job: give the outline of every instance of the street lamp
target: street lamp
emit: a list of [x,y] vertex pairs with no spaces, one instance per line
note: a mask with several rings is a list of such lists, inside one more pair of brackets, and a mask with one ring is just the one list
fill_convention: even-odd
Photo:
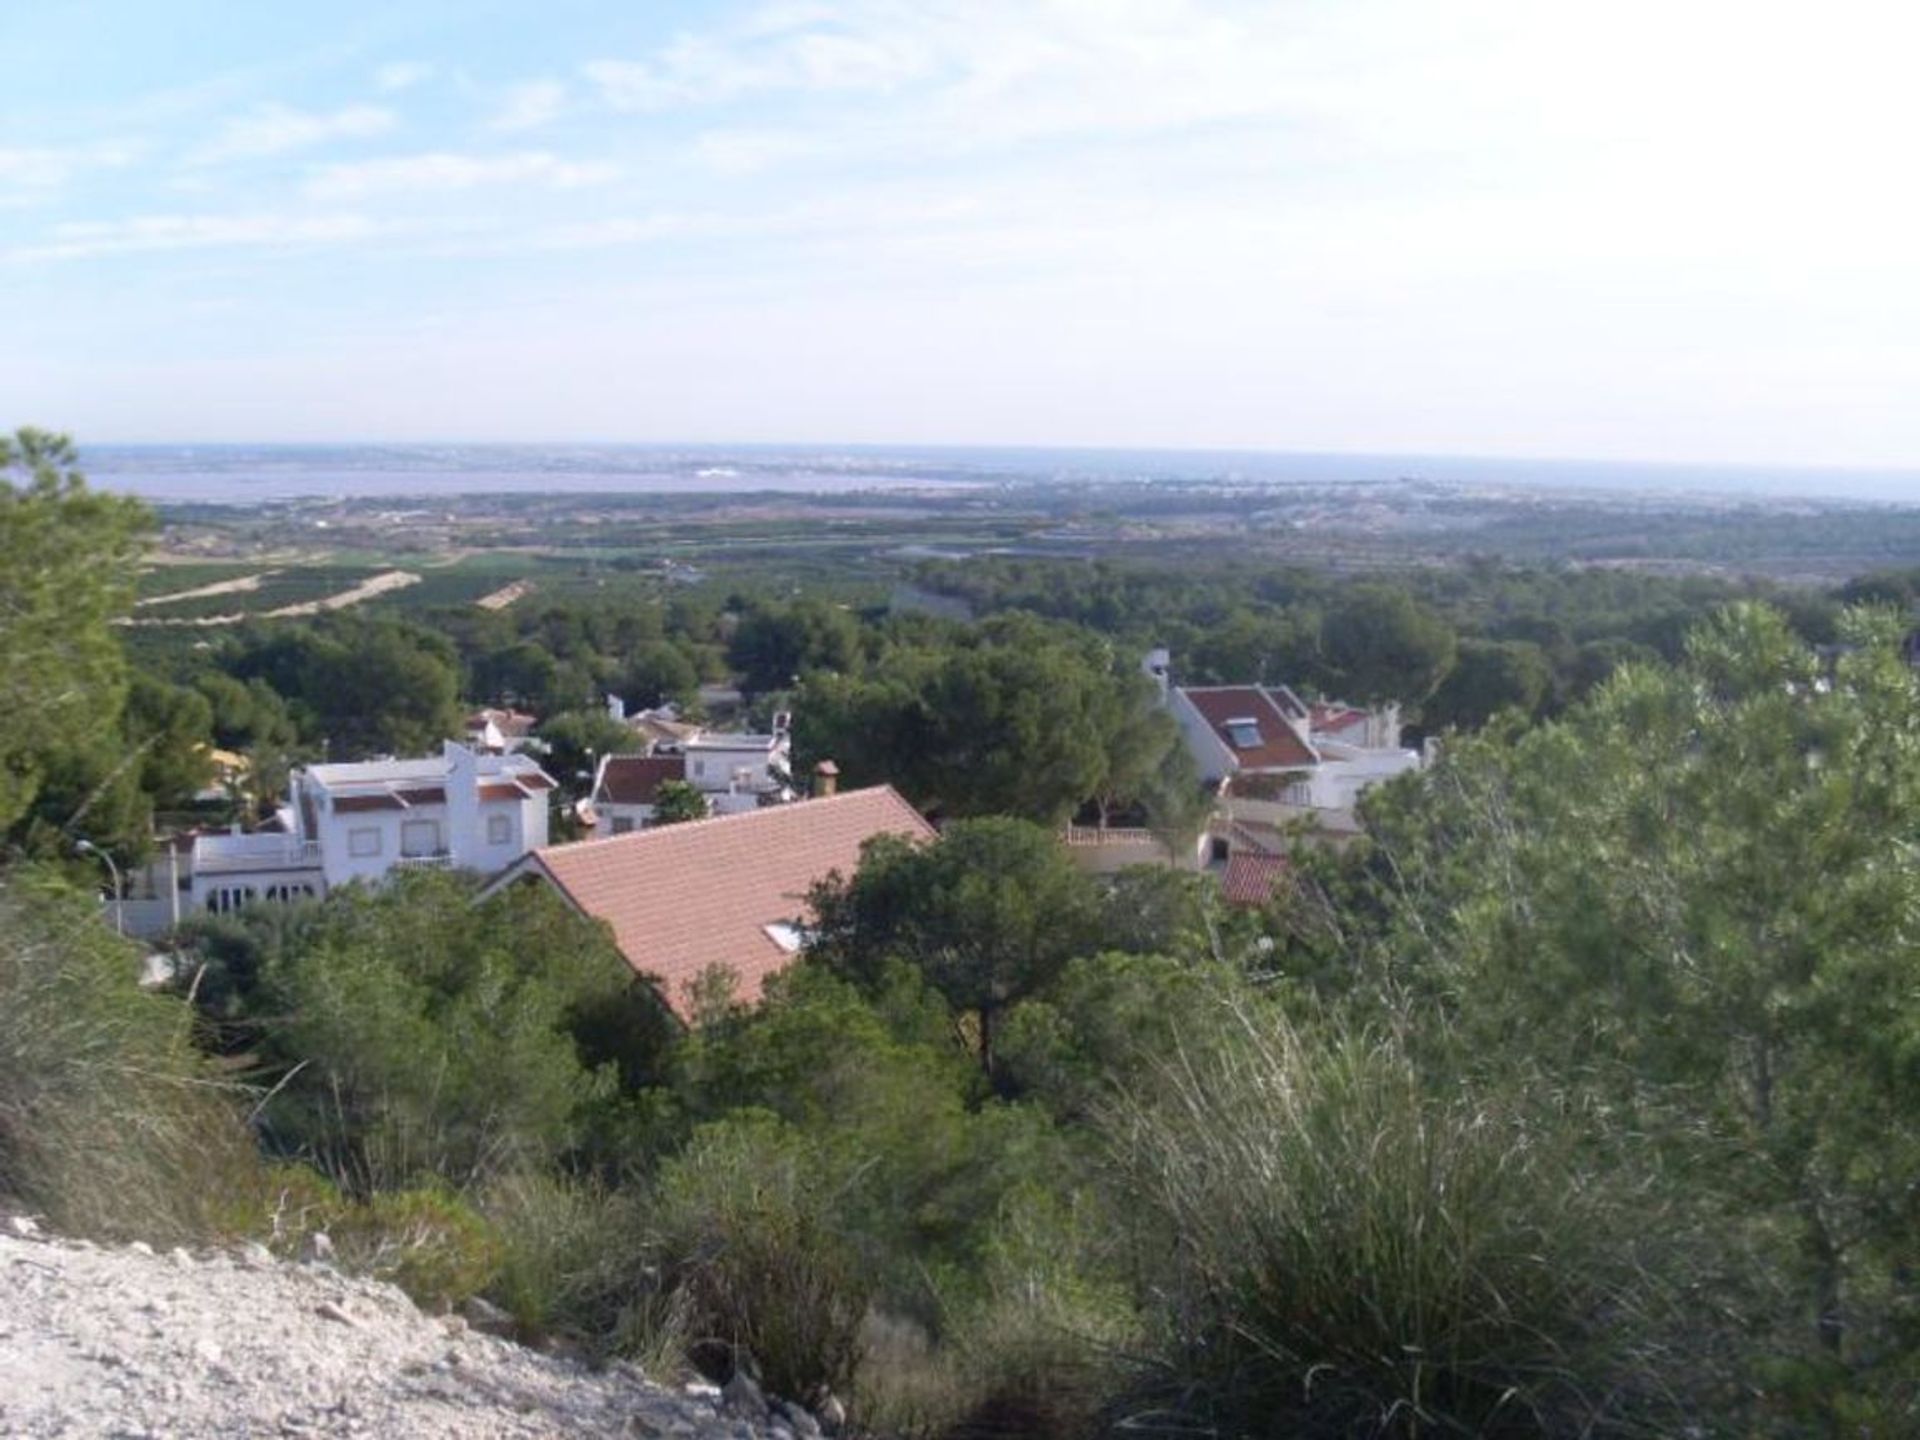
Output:
[[75,848],[78,853],[92,855],[100,859],[107,867],[112,879],[116,930],[124,936],[124,917],[121,904],[122,892],[121,876],[117,865],[109,853],[85,838],[76,841]]

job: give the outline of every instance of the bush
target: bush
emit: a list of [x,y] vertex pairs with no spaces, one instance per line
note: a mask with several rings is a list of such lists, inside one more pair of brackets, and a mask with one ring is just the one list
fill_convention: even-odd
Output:
[[[1669,1403],[1664,1338],[1670,1313],[1626,1237],[1629,1224],[1659,1235],[1663,1217],[1620,1203],[1620,1187],[1581,1162],[1577,1139],[1512,1107],[1463,1095],[1431,1096],[1395,1044],[1347,1034],[1312,1043],[1282,1023],[1244,1019],[1240,1031],[1200,1053],[1179,1053],[1155,1101],[1118,1107],[1111,1120],[1129,1178],[1131,1203],[1148,1219],[1149,1294],[1164,1389],[1143,1388],[1134,1401],[1245,1434],[1410,1436],[1431,1433],[1591,1435],[1629,1431]],[[1692,1335],[1693,1362],[1706,1370],[1704,1336]]]
[[499,1271],[505,1247],[498,1231],[461,1199],[436,1188],[375,1194],[341,1212],[330,1232],[340,1263],[348,1269],[399,1285],[423,1308],[447,1310],[490,1287]]
[[743,1112],[698,1131],[685,1150],[664,1169],[652,1197],[651,1223],[662,1293],[681,1297],[678,1311],[701,1347],[724,1350],[727,1363],[749,1353],[771,1393],[802,1398],[823,1387],[846,1392],[860,1357],[859,1333],[872,1296],[868,1274],[834,1223],[837,1207],[836,1189],[796,1132],[765,1113]]
[[104,1239],[194,1241],[252,1229],[259,1222],[260,1168],[242,1121],[237,1091],[218,1082],[191,1044],[191,1010],[173,998],[145,993],[137,986],[138,958],[133,948],[106,928],[94,904],[51,878],[29,872],[0,881],[0,1196],[36,1212],[65,1233]]
[[[561,1337],[595,1349],[650,1348],[672,1369],[678,1367],[680,1335],[662,1335],[651,1347],[646,1343],[656,1328],[643,1322],[649,1290],[643,1265],[636,1286],[633,1256],[643,1247],[637,1208],[626,1195],[594,1185],[555,1179],[536,1172],[524,1172],[498,1179],[477,1198],[477,1205],[501,1240],[498,1266],[487,1294],[513,1316],[523,1335],[536,1338]],[[627,1313],[637,1300],[643,1308],[639,1321]]]

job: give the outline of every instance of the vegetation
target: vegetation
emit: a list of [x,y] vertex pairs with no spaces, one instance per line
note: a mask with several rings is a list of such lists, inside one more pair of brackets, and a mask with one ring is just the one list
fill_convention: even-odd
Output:
[[[12,599],[0,636],[22,725],[3,756],[9,863],[0,878],[0,1195],[75,1233],[171,1239],[257,1234],[287,1250],[324,1228],[343,1257],[438,1303],[490,1296],[527,1334],[721,1375],[748,1356],[778,1394],[846,1403],[858,1430],[885,1435],[1898,1436],[1920,1430],[1920,951],[1920,679],[1900,654],[1906,623],[1913,577],[1889,572],[1830,596],[1634,575],[1462,565],[1357,581],[1256,566],[1126,566],[1011,558],[920,565],[917,583],[984,616],[976,622],[753,591],[609,596],[238,626],[192,650],[110,627],[130,599],[140,513],[87,494],[59,441],[23,434],[0,526]],[[134,956],[71,886],[79,834],[137,855],[152,815],[191,796],[204,743],[249,753],[263,798],[292,758],[423,747],[452,732],[462,700],[534,708],[568,787],[617,742],[601,696],[693,703],[698,681],[736,677],[763,715],[792,704],[805,758],[832,756],[853,783],[888,779],[948,822],[932,846],[885,841],[811,895],[808,951],[749,1009],[714,983],[689,1027],[632,976],[605,934],[535,887],[478,899],[470,878],[442,873],[194,922],[173,994],[139,989]],[[1435,764],[1368,795],[1364,841],[1295,855],[1296,885],[1267,910],[1227,910],[1210,879],[1159,869],[1088,878],[1052,839],[1059,822],[1190,824],[1197,789],[1135,663],[1157,641],[1191,678],[1286,680],[1307,693],[1400,700],[1443,741]]]

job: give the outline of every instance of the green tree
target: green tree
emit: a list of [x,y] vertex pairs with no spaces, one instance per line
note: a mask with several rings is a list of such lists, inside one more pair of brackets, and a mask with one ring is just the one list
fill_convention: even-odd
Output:
[[1829,671],[1774,611],[1746,604],[1695,630],[1679,668],[1627,667],[1559,722],[1524,734],[1457,740],[1437,768],[1370,805],[1386,924],[1379,951],[1397,992],[1428,994],[1451,1015],[1447,1026],[1413,1033],[1454,1036],[1473,1067],[1525,1061],[1578,1088],[1598,1086],[1610,1104],[1687,1157],[1690,1190],[1713,1199],[1796,1286],[1818,1347],[1833,1364],[1888,1376],[1914,1361],[1919,1340],[1907,1321],[1920,1297],[1906,1259],[1920,1250],[1920,1075],[1913,1038],[1920,1030],[1920,950],[1910,918],[1920,911],[1920,680],[1896,653],[1897,624],[1856,612],[1844,624],[1857,648]]
[[1522,640],[1483,641],[1470,639],[1460,642],[1456,665],[1422,708],[1422,720],[1429,729],[1476,729],[1501,711],[1512,710],[1530,717],[1546,699],[1553,677],[1545,655],[1538,645]]
[[695,785],[683,780],[668,780],[662,782],[657,789],[651,823],[654,827],[706,818],[709,813],[707,798]]
[[1443,619],[1401,589],[1384,586],[1358,586],[1341,596],[1328,612],[1321,630],[1322,687],[1358,704],[1394,701],[1416,706],[1430,695],[1454,665],[1456,642],[1454,632]]
[[629,658],[620,671],[619,692],[631,708],[653,707],[668,701],[686,704],[696,696],[700,680],[696,667],[679,647],[663,640],[641,645]]
[[0,440],[0,700],[9,719],[0,738],[0,831],[11,827],[32,805],[49,755],[113,733],[125,694],[125,668],[120,645],[110,625],[131,606],[133,572],[151,519],[144,507],[129,499],[99,494],[86,488],[71,441],[43,431],[24,429]]
[[817,669],[845,672],[856,667],[860,654],[860,629],[853,615],[819,600],[802,600],[784,605],[754,605],[741,617],[729,647],[729,662],[741,673],[743,686],[751,692],[783,688],[808,671]]
[[606,1009],[635,981],[603,929],[581,918],[544,887],[515,887],[476,906],[469,886],[449,874],[414,874],[373,893],[354,888],[331,895],[303,927],[296,946],[271,946],[244,1010],[264,1035],[264,1056],[288,1079],[262,1117],[275,1147],[315,1156],[355,1186],[397,1187],[435,1178],[457,1186],[557,1159],[583,1138],[592,1108],[608,1099],[617,1085],[616,1057],[606,1054]]
[[583,792],[589,788],[599,759],[610,754],[638,753],[642,746],[631,730],[602,710],[574,710],[552,717],[539,726],[539,737],[550,749],[545,763],[554,777],[565,785]]
[[972,1019],[971,1046],[989,1083],[997,1080],[995,1041],[998,1021],[1009,1008],[1044,989],[1072,957],[1088,948],[1098,929],[1098,902],[1093,883],[1075,868],[1049,831],[1023,821],[999,818],[954,822],[935,845],[918,846],[886,836],[870,842],[854,877],[823,882],[811,896],[817,922],[809,952],[840,973],[870,988],[878,983],[891,959],[906,959],[956,1012]]

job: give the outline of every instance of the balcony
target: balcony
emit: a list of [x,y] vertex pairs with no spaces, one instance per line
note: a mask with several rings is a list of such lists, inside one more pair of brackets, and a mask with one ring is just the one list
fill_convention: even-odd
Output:
[[320,845],[283,834],[201,836],[194,844],[191,861],[192,872],[199,876],[211,876],[320,869],[322,861]]

